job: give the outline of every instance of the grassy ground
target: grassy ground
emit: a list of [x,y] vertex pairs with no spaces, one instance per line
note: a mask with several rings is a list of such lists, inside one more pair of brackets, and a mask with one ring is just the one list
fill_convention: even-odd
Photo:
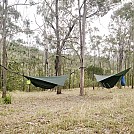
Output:
[[19,92],[17,91],[10,93],[12,97],[12,104],[8,104],[6,105],[0,104],[0,133],[3,134],[134,134],[134,90],[130,89],[109,89],[111,90],[103,89],[95,89],[94,91],[91,89],[86,89],[86,95],[83,97],[79,95],[79,89],[74,89],[70,90],[62,90],[62,95],[56,95],[56,92],[47,91],[26,93],[28,92]]

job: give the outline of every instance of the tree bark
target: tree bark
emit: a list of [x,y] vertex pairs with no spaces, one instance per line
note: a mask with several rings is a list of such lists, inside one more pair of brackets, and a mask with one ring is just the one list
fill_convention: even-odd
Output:
[[86,16],[86,0],[84,2],[84,9],[83,13],[82,20],[81,19],[80,1],[78,0],[79,12],[79,24],[80,38],[80,96],[83,96],[84,94],[84,54],[85,40],[85,30]]
[[[55,64],[56,76],[62,75],[61,74],[61,51],[60,44],[59,29],[59,23],[58,8],[58,4],[59,0],[56,0],[56,5],[55,6],[56,14],[55,12],[56,18],[56,32],[57,44],[57,48],[56,55]],[[61,88],[57,88],[57,94],[61,94]]]
[[[7,49],[6,42],[6,38],[7,34],[6,31],[6,27],[7,13],[7,5],[8,1],[7,0],[3,0],[3,24],[1,25],[3,25],[2,29],[3,27],[2,42],[2,51],[3,49],[2,56],[2,65],[5,67],[7,67],[7,52],[6,47]],[[2,69],[2,98],[5,98],[6,97],[7,85],[7,70],[3,68]]]
[[[133,58],[132,71],[132,90],[134,87],[134,33],[133,35],[134,30],[134,26],[132,25],[132,33],[131,37],[132,35],[131,39],[132,38],[131,42],[132,40],[133,53]],[[132,19],[132,24],[133,24],[134,21]]]

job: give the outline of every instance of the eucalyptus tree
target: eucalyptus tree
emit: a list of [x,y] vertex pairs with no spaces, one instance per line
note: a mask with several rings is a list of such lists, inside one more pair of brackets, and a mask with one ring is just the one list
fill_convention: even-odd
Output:
[[[80,61],[81,67],[80,65],[81,70],[80,75],[80,95],[84,95],[84,53],[86,52],[84,52],[86,41],[85,43],[86,36],[87,30],[86,32],[87,27],[86,24],[86,20],[88,20],[87,22],[89,22],[90,24],[91,18],[91,17],[96,15],[97,16],[103,16],[111,9],[113,4],[120,2],[121,1],[111,1],[99,0],[95,1],[83,0],[83,2],[80,7],[80,1],[78,0],[78,4],[79,18],[79,28],[80,38],[79,36],[80,40]],[[99,56],[100,54],[99,48],[100,44],[100,42],[101,38],[98,36],[97,35],[98,40],[96,41],[96,45],[98,52]],[[81,14],[81,13],[83,9],[83,14]]]
[[128,33],[128,31],[126,27],[126,21],[123,20],[119,18],[117,18],[115,19],[116,23],[116,27],[114,27],[113,35],[114,34],[115,35],[115,39],[117,46],[118,55],[117,59],[118,57],[117,62],[118,60],[117,66],[118,64],[117,69],[119,71],[121,71],[123,67],[124,54],[126,42],[126,38]]
[[80,95],[83,96],[84,94],[84,54],[85,40],[85,29],[86,25],[85,24],[86,22],[87,8],[86,0],[84,0],[84,1],[83,5],[84,3],[83,11],[82,20],[81,17],[80,2],[80,0],[78,0],[78,4],[79,14],[79,26],[80,40]]
[[30,43],[32,43],[31,40],[31,36],[33,33],[34,32],[30,30],[30,27],[31,23],[29,18],[26,18],[23,22],[24,26],[24,30],[26,35],[26,43],[28,46],[27,56],[28,58],[28,64],[27,62],[28,66],[28,75],[30,75],[31,66],[29,61],[31,60],[31,49],[30,49],[32,44]]
[[104,39],[104,43],[103,41],[104,45],[102,51],[104,58],[105,56],[108,60],[109,59],[108,65],[107,68],[108,66],[111,73],[115,73],[116,70],[117,72],[117,58],[115,57],[118,57],[117,46],[116,44],[118,43],[116,41],[114,35],[110,34],[110,35],[105,37]]
[[[114,29],[115,32],[111,31],[116,35],[115,37],[116,43],[117,41],[118,47],[119,59],[117,64],[119,65],[118,69],[119,71],[122,67],[122,63],[124,58],[125,62],[127,61],[128,58],[128,64],[124,66],[130,67],[131,66],[133,66],[133,64],[131,65],[130,64],[134,62],[131,59],[131,62],[130,62],[131,57],[134,57],[131,54],[132,50],[133,52],[133,47],[132,45],[134,41],[133,39],[134,35],[133,36],[134,19],[134,6],[132,2],[130,2],[125,4],[115,12],[114,13],[113,17],[112,17],[114,21],[112,22],[115,22]],[[132,80],[132,88],[133,86],[133,78]],[[130,58],[128,57],[131,56]],[[125,57],[126,55],[126,59]],[[133,77],[133,74],[132,75]]]
[[99,30],[99,29],[95,27],[92,29],[92,33],[90,35],[90,39],[89,39],[91,43],[90,44],[90,50],[93,51],[95,57],[95,54],[98,58],[97,59],[98,62],[97,63],[101,68],[101,64],[100,59],[102,54],[101,53],[103,46],[104,46],[102,36],[101,36],[98,34]]
[[[128,26],[127,24],[128,30],[128,41],[127,39],[128,43],[127,42],[128,46],[128,50],[130,54],[131,57],[129,58],[132,59],[131,62],[128,62],[129,64],[132,63],[132,64],[128,66],[130,67],[131,65],[132,69],[132,83],[131,81],[132,85],[132,89],[134,86],[134,3],[132,2],[128,2],[130,3],[125,4],[123,8],[122,8],[117,12],[120,18],[124,19],[125,21],[126,19]],[[131,53],[132,51],[132,55]]]
[[[52,40],[53,44],[56,44],[56,47],[54,47],[56,51],[55,62],[55,75],[61,75],[61,66],[62,58],[61,60],[62,55],[62,51],[65,45],[66,41],[69,37],[71,33],[76,22],[76,19],[72,20],[72,19],[74,16],[72,14],[72,10],[71,12],[73,5],[74,1],[63,1],[63,2],[58,0],[54,1],[49,1],[45,0],[43,4],[43,5],[47,5],[47,8],[44,9],[44,6],[43,8],[46,12],[43,11],[43,16],[45,19],[45,24],[46,22],[49,30],[49,32],[47,29],[46,33],[49,34],[50,33],[51,35],[47,37],[53,37],[52,38]],[[57,92],[57,94],[59,94],[61,93],[61,89],[58,89]],[[50,43],[50,38],[49,39],[48,39]]]
[[[2,11],[3,9],[2,18],[2,22],[3,20],[2,25],[2,34],[3,32],[2,37],[2,66],[6,67],[7,65],[7,56],[6,45],[6,41],[7,31],[6,30],[7,26],[6,28],[7,16],[7,6],[8,2],[3,0],[3,4]],[[7,88],[6,90],[7,82],[7,70],[4,68],[2,68],[2,87],[3,91],[2,94],[2,98],[5,98],[6,96],[6,92]]]
[[[80,95],[84,95],[84,61],[84,53],[85,45],[84,47],[85,42],[86,24],[86,19],[87,19],[95,15],[99,16],[103,16],[111,9],[110,5],[114,3],[120,1],[107,1],[103,0],[91,1],[87,0],[79,1],[79,6],[77,6],[78,1],[76,0],[68,0],[64,1],[58,0],[53,1],[55,0],[48,1],[50,0],[44,0],[43,2],[43,6],[39,7],[38,10],[44,17],[45,15],[44,20],[47,26],[46,34],[48,35],[49,34],[51,38],[51,43],[52,41],[55,46],[55,54],[56,52],[55,61],[55,74],[57,75],[61,75],[62,57],[62,53],[64,48],[67,47],[68,41],[73,41],[69,39],[71,39],[72,35],[76,35],[77,40],[76,41],[79,46],[79,48],[81,48],[80,52],[76,52],[81,56],[79,56],[81,65],[80,64],[81,76],[80,75],[81,79]],[[61,92],[60,88],[57,92],[59,95]],[[74,27],[75,29],[77,26],[77,31],[74,31]],[[46,6],[45,8],[44,6],[45,4]],[[80,33],[79,35],[77,34]],[[79,41],[80,38],[80,43]]]
[[7,44],[9,40],[8,41],[6,40],[13,36],[13,33],[19,29],[19,25],[18,27],[14,22],[16,20],[20,17],[20,13],[16,11],[13,7],[8,6],[8,0],[3,0],[2,3],[2,5],[0,5],[1,19],[1,24],[0,35],[2,36],[1,49],[2,47],[1,56],[2,54],[1,59],[1,63],[3,67],[6,67],[4,68],[2,68],[2,72],[1,76],[2,80],[2,97],[4,98],[6,97],[7,85],[7,70],[5,68],[7,67]]

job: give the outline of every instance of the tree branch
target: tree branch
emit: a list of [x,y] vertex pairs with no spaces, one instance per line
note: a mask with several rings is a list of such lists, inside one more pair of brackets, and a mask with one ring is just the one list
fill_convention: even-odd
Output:
[[70,27],[69,28],[68,32],[63,40],[61,46],[61,50],[64,46],[66,41],[70,35],[77,21],[77,20],[76,18],[73,22],[72,26]]
[[22,3],[14,4],[7,7],[9,8],[15,6],[24,6],[28,5],[31,6],[36,5],[42,3],[41,2],[30,4]]
[[88,16],[85,17],[88,18],[89,18],[97,14],[99,10],[96,11]]
[[14,73],[18,75],[24,76],[25,75],[18,73],[20,72],[15,72],[2,65],[0,64],[1,67],[8,71],[12,73]]
[[43,33],[43,29],[41,27],[43,26],[40,26],[37,22],[37,20],[35,14],[34,15],[35,22],[38,26],[39,28]]
[[56,29],[55,28],[51,22],[46,20],[51,26],[53,29],[56,34]]

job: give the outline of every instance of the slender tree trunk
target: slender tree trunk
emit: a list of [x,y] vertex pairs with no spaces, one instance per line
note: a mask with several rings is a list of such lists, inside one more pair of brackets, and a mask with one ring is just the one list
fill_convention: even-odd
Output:
[[119,71],[118,69],[119,73],[122,69],[123,56],[123,44],[119,42]]
[[[25,86],[24,77],[22,77],[22,91],[25,91]],[[22,62],[22,73],[24,76],[24,62]]]
[[[7,34],[6,31],[6,27],[7,13],[7,7],[8,1],[7,0],[3,0],[3,27],[2,42],[3,47],[2,45],[3,48],[2,59],[2,65],[5,67],[7,67],[7,52],[6,47],[7,49],[6,42],[6,38]],[[7,70],[3,68],[2,69],[2,87],[3,91],[2,94],[2,98],[6,97],[7,85]]]
[[[47,24],[44,23],[44,33],[43,31],[44,37],[44,42],[43,40],[44,44],[44,52],[43,65],[44,66],[43,69],[44,67],[43,72],[44,72],[46,76],[47,76],[51,75],[49,73],[49,67],[48,54],[48,43],[46,41],[47,34],[46,33],[46,26],[45,25]],[[45,16],[44,18],[44,22],[45,22]]]
[[[57,45],[57,49],[55,63],[56,76],[62,75],[61,74],[61,52],[60,43],[59,30],[59,22],[58,9],[58,4],[59,0],[56,0],[55,11],[56,9],[56,31]],[[61,88],[57,88],[57,94],[61,94]]]
[[82,18],[82,22],[81,20],[80,5],[80,1],[78,0],[79,12],[79,23],[80,37],[80,52],[81,50],[80,55],[80,95],[83,96],[84,94],[84,54],[85,40],[85,30],[86,16],[86,0],[84,2],[84,9]]
[[[1,41],[3,40],[0,40],[0,63],[2,66],[2,48],[3,50],[2,46],[2,42]],[[2,87],[2,67],[0,67],[0,90]],[[0,21],[0,31],[4,30],[2,29],[3,25],[2,19],[3,20],[2,18]],[[3,16],[3,12],[2,15],[0,16]]]
[[[31,55],[30,44],[29,40],[31,39],[29,39],[30,35],[28,34],[27,33],[27,37],[28,49],[28,61],[29,59],[28,66],[28,74],[30,77],[31,73],[30,75],[31,69]],[[28,84],[28,92],[32,91],[31,90],[31,86],[32,85]],[[28,28],[28,27],[27,26],[27,28]]]
[[93,62],[93,72],[92,76],[93,84],[93,91],[95,89],[94,80],[95,79],[94,76],[95,71],[94,73],[95,65],[95,51],[94,49],[94,53]]
[[133,60],[132,65],[132,76],[130,82],[131,80],[131,87],[133,90],[134,86],[134,49],[133,47],[133,51],[132,58],[133,56],[132,62]]
[[[84,82],[82,78],[83,78],[83,68],[82,68],[82,63],[83,63],[82,59],[80,59],[80,65],[81,65],[81,67],[80,67],[80,94],[81,96],[84,95],[84,87],[83,87]],[[83,47],[82,47],[82,28],[81,28],[82,26],[81,26],[81,12],[80,12],[80,0],[78,0],[78,7],[79,7],[79,32],[80,32],[80,46],[81,46],[81,55],[82,55],[82,49]],[[82,57],[81,57],[82,58]]]
[[[126,57],[127,61],[127,68],[131,67],[130,66],[130,41],[128,41],[129,49],[128,50],[127,59]],[[130,73],[128,71],[127,76],[127,86],[129,87],[131,82],[129,81],[131,81],[130,78],[131,80]],[[129,40],[131,40],[130,38]]]
[[131,28],[132,26],[131,35],[131,42],[132,40],[131,44],[133,48],[133,56],[132,54],[133,58],[132,69],[132,90],[134,87],[134,24],[133,26],[134,22],[134,17],[132,20]]
[[49,46],[45,45],[46,49],[45,47],[45,72],[46,76],[49,76],[49,70],[48,57],[48,47]]

